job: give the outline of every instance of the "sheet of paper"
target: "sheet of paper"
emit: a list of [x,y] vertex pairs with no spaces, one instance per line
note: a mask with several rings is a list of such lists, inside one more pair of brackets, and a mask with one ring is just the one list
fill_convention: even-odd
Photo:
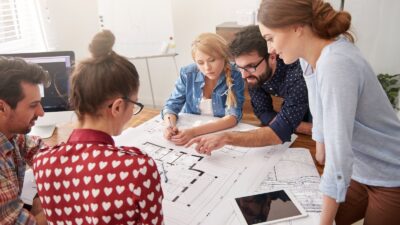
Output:
[[[281,158],[277,164],[273,166],[272,170],[270,170],[261,182],[255,185],[254,192],[259,192],[280,189],[284,188],[290,190],[303,207],[308,213],[307,217],[285,222],[275,223],[278,225],[301,225],[318,224],[319,221],[322,203],[322,196],[319,190],[320,177],[314,163],[311,155],[308,149],[300,148],[289,148]],[[239,224],[239,221],[233,216],[230,223],[226,224],[234,225]]]
[[[161,117],[157,116],[138,127],[126,130],[123,134],[115,138],[116,144],[135,146],[150,155],[157,163],[162,180],[162,185],[164,196],[163,208],[166,225],[213,224],[225,224],[232,219],[233,211],[229,201],[233,196],[248,190],[256,184],[261,182],[267,173],[280,159],[282,155],[291,143],[273,146],[257,148],[247,148],[231,146],[226,146],[209,156],[199,154],[192,148],[187,148],[176,146],[163,138],[164,125]],[[181,128],[199,125],[216,118],[184,114],[180,114],[177,126]],[[258,128],[250,125],[240,123],[231,130],[248,130]],[[165,182],[164,169],[169,182]],[[295,134],[292,139],[296,138]]]
[[[319,190],[320,177],[314,163],[311,155],[308,149],[300,148],[289,148],[281,157],[279,161],[276,164],[269,168],[269,172],[261,173],[264,177],[261,179],[255,179],[260,182],[255,182],[253,186],[248,188],[249,193],[280,189],[284,188],[289,190],[294,194],[296,198],[307,212],[308,216],[304,218],[278,223],[275,224],[280,225],[301,225],[318,224],[319,222],[322,203],[322,196]],[[221,223],[223,218],[217,216],[214,218],[210,216],[205,222],[204,224],[217,224],[240,225],[239,221],[236,216],[232,211],[228,218],[224,218],[225,223]],[[227,215],[222,212],[230,211],[226,209],[231,206],[225,203],[225,207],[220,207],[213,212],[213,215]]]
[[25,174],[23,187],[21,195],[21,198],[24,203],[30,205],[32,205],[33,199],[37,192],[37,188],[35,180],[33,173],[33,171],[30,167],[29,169],[25,171]]
[[285,188],[290,190],[307,212],[321,212],[322,196],[319,190],[320,177],[314,163],[311,155],[308,149],[298,148],[289,148],[279,161],[267,175],[261,183],[257,186],[256,191],[264,191]]

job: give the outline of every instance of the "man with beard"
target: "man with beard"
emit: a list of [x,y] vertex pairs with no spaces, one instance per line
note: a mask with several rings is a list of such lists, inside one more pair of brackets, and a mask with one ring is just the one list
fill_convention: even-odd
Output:
[[[242,77],[246,80],[254,112],[264,126],[255,130],[243,132],[227,132],[199,137],[192,139],[186,146],[197,143],[196,149],[199,153],[210,154],[214,150],[220,148],[226,144],[238,146],[253,147],[272,145],[279,144],[291,140],[291,135],[296,131],[307,134],[311,134],[312,123],[301,121],[308,118],[308,105],[307,88],[303,77],[303,73],[300,65],[298,61],[289,65],[285,65],[275,52],[268,52],[267,42],[261,35],[258,26],[247,26],[235,35],[235,39],[230,43],[230,51],[234,58],[237,68],[242,72]],[[280,112],[274,112],[271,95],[281,97],[284,99]]]
[[[45,115],[41,103],[41,98],[39,84],[48,84],[48,74],[40,67],[34,64],[29,64],[21,59],[0,57],[0,218],[1,224],[7,225],[10,224],[40,224],[34,217],[43,218],[43,211],[39,210],[34,212],[30,212],[24,208],[24,204],[21,198],[21,192],[23,187],[26,164],[31,165],[33,156],[39,149],[43,142],[39,138],[27,136],[38,117]],[[34,201],[33,209],[40,208],[40,202],[37,197]]]

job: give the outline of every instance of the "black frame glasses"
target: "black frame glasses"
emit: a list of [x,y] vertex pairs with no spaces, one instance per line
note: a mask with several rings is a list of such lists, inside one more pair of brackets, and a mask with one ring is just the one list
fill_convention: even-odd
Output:
[[264,56],[256,65],[252,66],[241,67],[236,64],[235,65],[236,68],[240,70],[243,70],[249,73],[252,73],[256,72],[258,66],[267,58],[268,54]]
[[[132,100],[127,97],[122,97],[122,99],[135,105],[133,112],[133,115],[137,115],[138,114],[143,110],[144,106],[142,103],[136,102]],[[107,107],[111,108],[113,103],[112,103]],[[136,107],[137,105],[138,107],[138,108]]]

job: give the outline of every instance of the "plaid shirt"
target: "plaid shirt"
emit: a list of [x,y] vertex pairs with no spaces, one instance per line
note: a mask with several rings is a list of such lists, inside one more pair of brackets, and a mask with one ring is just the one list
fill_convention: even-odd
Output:
[[40,148],[42,141],[37,137],[28,136],[19,134],[15,136],[10,140],[0,132],[0,224],[5,225],[12,224],[21,225],[19,224],[32,225],[36,224],[34,216],[27,210],[23,208],[24,202],[20,199],[26,167],[26,162],[30,166],[32,163],[32,159],[35,154]]

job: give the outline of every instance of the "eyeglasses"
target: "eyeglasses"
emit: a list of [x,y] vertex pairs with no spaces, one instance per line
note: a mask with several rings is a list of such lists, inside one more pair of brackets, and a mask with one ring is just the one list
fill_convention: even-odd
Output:
[[256,72],[258,66],[265,60],[268,55],[265,55],[256,65],[252,66],[241,67],[236,64],[235,65],[236,68],[240,70],[243,70],[249,73],[253,73]]
[[[122,99],[133,104],[134,104],[133,113],[133,115],[136,115],[140,113],[144,107],[144,105],[142,103],[136,102],[132,100],[127,97],[122,97]],[[112,104],[111,104],[107,107],[111,108],[112,106]]]

